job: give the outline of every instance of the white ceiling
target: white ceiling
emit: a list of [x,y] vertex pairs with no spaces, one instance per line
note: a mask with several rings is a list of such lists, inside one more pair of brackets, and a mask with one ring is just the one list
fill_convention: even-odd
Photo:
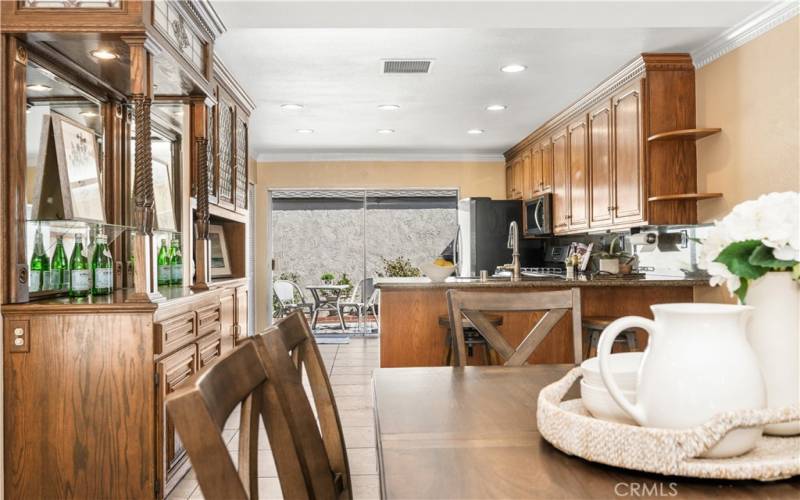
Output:
[[[350,2],[296,0],[292,2],[217,1],[213,2],[228,29],[216,46],[221,57],[258,104],[251,123],[251,145],[261,159],[496,158],[549,117],[558,112],[641,52],[692,51],[766,6],[766,2],[637,2],[413,1],[395,2],[380,0]],[[380,62],[386,58],[434,58],[431,75],[380,75]],[[529,66],[527,71],[515,74],[502,73],[499,67],[512,62]],[[300,111],[281,110],[282,103],[300,103],[306,107]],[[506,104],[508,109],[501,112],[485,111],[488,104]],[[380,111],[378,104],[399,104],[399,111]],[[486,129],[483,135],[467,135],[469,128]],[[376,134],[376,129],[396,129],[393,135]],[[297,134],[296,129],[314,129],[314,134]]]

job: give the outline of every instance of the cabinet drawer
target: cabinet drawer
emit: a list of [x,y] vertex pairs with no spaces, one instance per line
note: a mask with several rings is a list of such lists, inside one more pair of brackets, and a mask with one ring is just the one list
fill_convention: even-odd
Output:
[[216,359],[220,357],[222,353],[222,340],[220,335],[216,334],[205,337],[201,339],[197,342],[197,352],[198,366],[200,370],[213,363]]
[[210,333],[219,332],[220,328],[221,314],[219,304],[210,305],[197,310],[197,324],[198,336],[206,335]]
[[196,336],[195,318],[194,313],[188,312],[155,324],[155,354],[161,354],[169,352],[179,347]]

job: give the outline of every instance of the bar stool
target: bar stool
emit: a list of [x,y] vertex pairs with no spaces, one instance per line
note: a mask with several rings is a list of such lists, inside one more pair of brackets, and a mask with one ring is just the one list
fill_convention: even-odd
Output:
[[[490,346],[484,338],[477,330],[469,319],[464,318],[463,325],[465,342],[468,356],[472,356],[474,352],[474,346],[479,345],[483,346],[483,360],[485,365],[489,365],[489,354]],[[446,351],[444,361],[445,366],[450,366],[453,352],[453,338],[450,326],[449,315],[441,315],[438,319],[439,325],[446,328],[446,334],[445,339]],[[501,326],[503,322],[503,317],[499,315],[492,315],[486,314],[487,318],[493,326]]]
[[[606,327],[618,318],[606,316],[584,316],[582,319],[582,327],[588,331],[588,338],[587,347],[584,359],[589,359],[592,350],[596,351],[601,333]],[[615,339],[614,344],[626,345],[628,352],[633,352],[638,350],[636,335],[634,328],[625,330]]]

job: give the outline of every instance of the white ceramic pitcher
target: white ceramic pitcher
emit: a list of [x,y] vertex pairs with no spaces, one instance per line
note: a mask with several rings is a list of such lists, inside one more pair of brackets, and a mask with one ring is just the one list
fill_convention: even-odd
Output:
[[[641,426],[681,429],[704,424],[720,412],[743,409],[760,409],[766,407],[765,386],[756,356],[747,341],[745,327],[752,307],[737,305],[694,303],[676,303],[651,306],[656,321],[636,316],[623,317],[610,324],[601,335],[598,348],[599,365],[602,378],[613,399]],[[624,396],[611,374],[609,359],[614,339],[623,331],[630,328],[642,328],[650,334],[649,342],[639,369],[635,404],[631,404]],[[762,428],[735,429],[704,455],[708,457],[728,457],[742,454],[753,448],[761,435]]]

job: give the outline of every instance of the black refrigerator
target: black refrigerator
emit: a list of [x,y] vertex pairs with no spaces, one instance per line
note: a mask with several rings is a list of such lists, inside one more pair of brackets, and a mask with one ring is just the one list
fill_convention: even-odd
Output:
[[458,235],[456,239],[458,267],[458,277],[478,277],[481,270],[486,270],[492,276],[497,266],[512,262],[512,250],[507,247],[510,223],[516,220],[519,232],[520,263],[522,267],[532,267],[540,265],[542,244],[540,240],[522,239],[522,212],[523,206],[521,200],[493,200],[489,198],[477,197],[461,199],[458,204]]

